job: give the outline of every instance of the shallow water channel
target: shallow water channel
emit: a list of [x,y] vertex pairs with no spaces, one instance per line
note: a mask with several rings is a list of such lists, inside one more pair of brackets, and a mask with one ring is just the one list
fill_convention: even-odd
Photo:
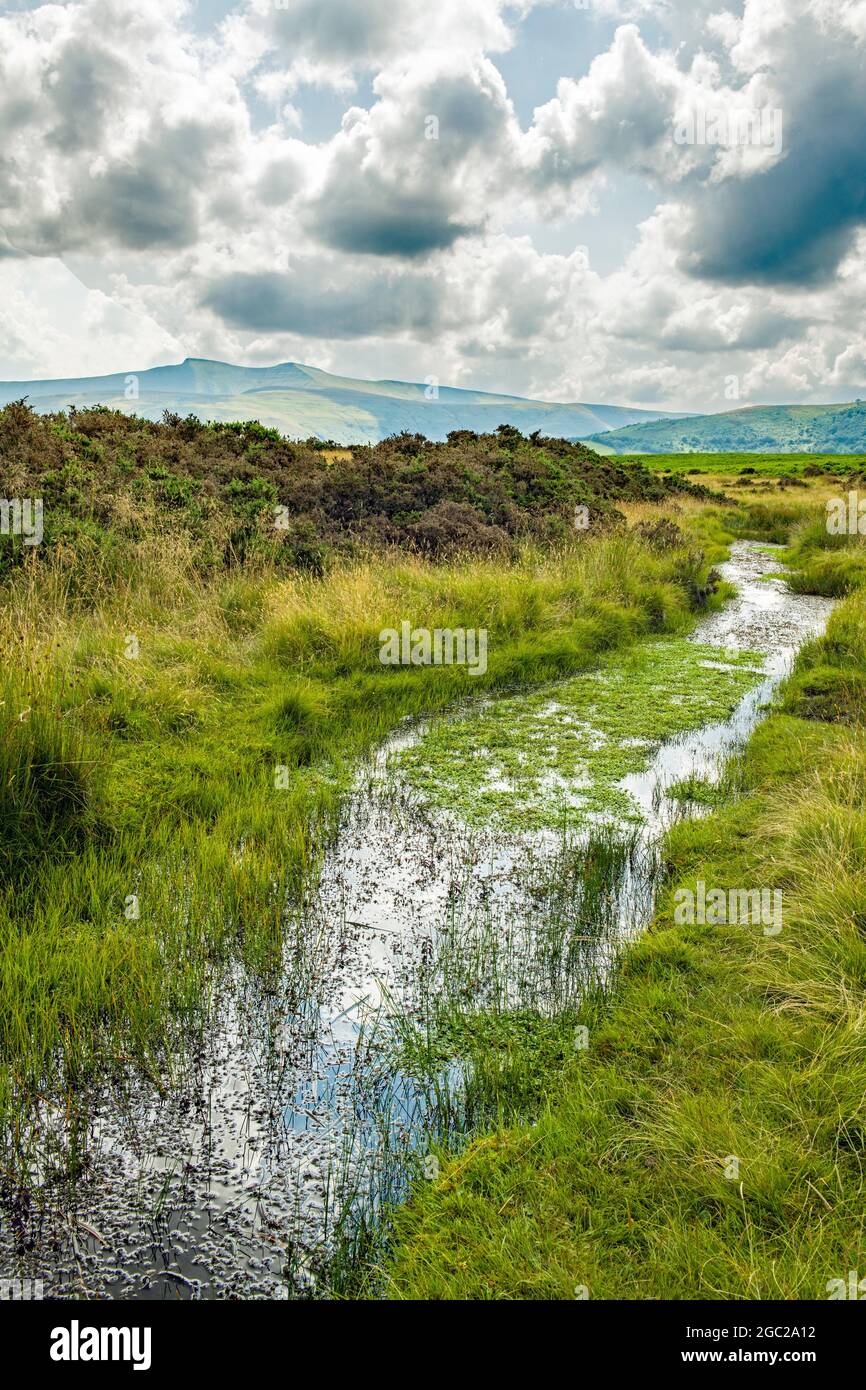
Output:
[[[700,812],[666,790],[690,774],[711,782],[752,729],[803,641],[823,628],[832,605],[828,600],[794,594],[765,572],[776,567],[770,548],[741,541],[721,572],[739,591],[722,611],[703,620],[690,641],[717,649],[720,669],[744,652],[761,654],[725,716],[644,750],[616,788],[629,813],[606,816],[560,786],[562,821],[522,828],[467,820],[434,803],[401,770],[401,755],[422,748],[430,728],[422,724],[400,730],[360,772],[338,835],[326,852],[317,892],[288,923],[284,978],[268,990],[236,968],[218,990],[207,1041],[179,1062],[176,1083],[166,1096],[133,1074],[107,1091],[94,1106],[85,1174],[73,1188],[46,1185],[38,1201],[18,1201],[0,1212],[0,1275],[42,1279],[46,1297],[183,1298],[293,1298],[327,1293],[329,1258],[355,1217],[399,1196],[422,1169],[430,1144],[472,1133],[471,1079],[459,1057],[434,1047],[435,1064],[418,1065],[416,1044],[447,1018],[517,1010],[554,1018],[591,988],[602,988],[623,945],[651,920],[659,840],[673,816]],[[510,792],[494,761],[480,756],[477,783]],[[546,693],[542,718],[567,720],[558,685]],[[447,715],[452,722],[478,718],[477,711],[465,709]],[[574,739],[594,737],[576,721]]]

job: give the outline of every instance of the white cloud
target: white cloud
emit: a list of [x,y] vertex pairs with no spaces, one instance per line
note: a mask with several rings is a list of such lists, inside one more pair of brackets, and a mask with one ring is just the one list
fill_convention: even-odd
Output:
[[306,82],[332,86],[341,91],[351,87],[358,73],[377,71],[420,51],[456,56],[505,51],[512,44],[513,30],[509,22],[531,9],[538,0],[439,0],[435,5],[424,0],[349,0],[249,0],[242,13],[228,20],[225,33],[232,46],[267,66],[278,63],[292,85]]
[[86,288],[63,263],[51,257],[40,262],[37,275],[29,257],[0,262],[0,379],[9,380],[109,374],[120,369],[142,369],[184,356],[181,342],[145,313],[125,307],[101,291]]

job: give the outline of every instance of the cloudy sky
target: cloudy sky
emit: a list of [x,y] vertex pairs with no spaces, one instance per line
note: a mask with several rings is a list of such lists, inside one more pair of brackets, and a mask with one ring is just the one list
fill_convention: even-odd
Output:
[[225,0],[8,0],[0,6],[0,378],[14,379],[139,369],[196,355],[255,365],[292,359],[353,376],[424,380],[542,397],[699,410],[762,402],[849,400],[866,392],[866,0],[716,0]]

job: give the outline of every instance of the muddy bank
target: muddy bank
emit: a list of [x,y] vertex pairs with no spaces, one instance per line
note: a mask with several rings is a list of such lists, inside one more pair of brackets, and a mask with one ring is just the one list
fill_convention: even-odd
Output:
[[[775,564],[767,548],[739,542],[722,572],[739,587],[736,599],[700,624],[690,638],[722,716],[682,730],[658,746],[645,738],[631,743],[626,773],[617,779],[621,739],[580,714],[600,694],[575,681],[522,698],[520,717],[534,756],[501,756],[484,744],[485,730],[502,701],[396,735],[360,775],[337,841],[325,853],[319,891],[288,920],[284,975],[267,990],[238,970],[221,982],[205,1039],[177,1062],[177,1076],[167,1096],[133,1075],[112,1086],[94,1107],[82,1179],[17,1196],[2,1215],[1,1273],[42,1278],[47,1296],[287,1298],[326,1290],[327,1266],[342,1215],[399,1195],[412,1163],[436,1139],[465,1129],[465,1077],[459,1065],[447,1063],[426,1077],[408,1065],[400,1041],[406,1024],[424,1028],[433,1004],[445,997],[466,1012],[523,1008],[552,1016],[604,980],[624,942],[652,917],[655,847],[666,822],[683,808],[667,791],[685,777],[717,778],[726,758],[749,733],[802,641],[823,627],[830,601],[791,594],[782,581],[762,577]],[[465,818],[434,786],[438,762],[447,791],[447,748],[461,749],[461,739],[471,741],[473,767],[456,760],[459,786],[492,790],[491,812],[539,786],[550,812],[524,829],[494,814]],[[571,873],[591,849],[612,871],[604,895]],[[599,765],[616,801],[586,797],[606,736],[610,747]],[[567,729],[568,779],[562,752],[545,762],[550,728]],[[628,698],[627,663],[611,664],[613,690]],[[62,1146],[62,1115],[47,1109],[43,1123]],[[667,692],[671,721],[687,690]]]

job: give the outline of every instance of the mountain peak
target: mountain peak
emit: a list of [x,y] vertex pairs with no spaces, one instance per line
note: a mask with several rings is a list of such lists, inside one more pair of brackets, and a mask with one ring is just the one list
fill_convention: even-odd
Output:
[[[402,381],[354,379],[291,361],[253,368],[190,355],[181,362],[137,371],[75,379],[0,383],[0,406],[26,394],[35,410],[45,413],[100,404],[150,419],[160,419],[164,411],[220,422],[255,419],[291,437],[304,438],[312,435],[349,444],[371,443],[404,431],[442,440],[453,430],[469,429],[483,434],[507,423],[528,434],[538,429],[545,434],[576,438],[640,421],[657,420],[662,413],[617,406],[539,401],[524,397],[499,395],[443,385],[432,395],[425,384]],[[128,398],[130,377],[136,380],[136,394]]]

